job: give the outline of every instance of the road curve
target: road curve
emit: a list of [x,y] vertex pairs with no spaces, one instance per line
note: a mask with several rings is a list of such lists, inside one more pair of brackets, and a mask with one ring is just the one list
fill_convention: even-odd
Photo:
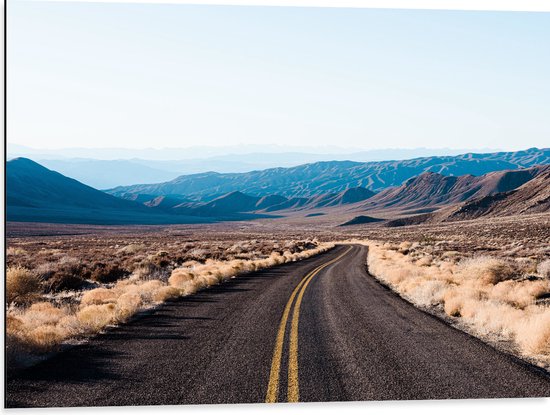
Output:
[[367,248],[363,246],[339,246],[329,252],[300,262],[287,264],[242,276],[184,299],[169,303],[152,313],[97,337],[86,344],[66,351],[32,368],[9,375],[6,386],[6,407],[27,407],[93,406],[263,402],[485,398],[550,396],[550,376],[545,372],[501,352],[421,311],[404,301],[367,274],[365,267]]

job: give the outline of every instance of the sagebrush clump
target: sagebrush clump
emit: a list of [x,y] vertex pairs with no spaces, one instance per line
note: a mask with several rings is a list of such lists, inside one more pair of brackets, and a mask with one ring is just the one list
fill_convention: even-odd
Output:
[[24,304],[32,300],[34,295],[38,293],[40,289],[40,281],[36,274],[26,268],[19,266],[12,267],[8,267],[6,271],[6,296],[8,304],[16,302],[22,304]]

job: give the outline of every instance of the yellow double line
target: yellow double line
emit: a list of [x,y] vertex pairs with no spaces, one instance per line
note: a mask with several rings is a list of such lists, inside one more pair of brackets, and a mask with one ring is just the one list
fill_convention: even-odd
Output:
[[268,403],[273,403],[277,401],[279,389],[279,383],[280,371],[285,335],[287,323],[294,300],[297,296],[293,311],[290,333],[289,348],[288,373],[288,385],[287,398],[288,402],[299,402],[298,369],[298,326],[301,302],[307,286],[316,274],[326,267],[338,261],[352,249],[351,246],[341,255],[319,266],[305,276],[296,287],[292,293],[285,307],[278,330],[271,366],[269,382],[265,401]]

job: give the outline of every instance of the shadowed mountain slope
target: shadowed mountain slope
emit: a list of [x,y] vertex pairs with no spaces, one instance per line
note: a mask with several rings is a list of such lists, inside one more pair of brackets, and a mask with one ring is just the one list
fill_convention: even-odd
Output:
[[144,207],[139,204],[128,200],[124,200],[105,193],[48,169],[29,159],[23,158],[18,158],[7,162],[6,172],[7,192],[7,205],[42,208],[63,207],[78,207],[111,208],[144,211]]
[[378,222],[384,221],[384,219],[377,218],[369,216],[361,215],[355,217],[348,221],[338,226],[347,226],[363,224],[377,223]]

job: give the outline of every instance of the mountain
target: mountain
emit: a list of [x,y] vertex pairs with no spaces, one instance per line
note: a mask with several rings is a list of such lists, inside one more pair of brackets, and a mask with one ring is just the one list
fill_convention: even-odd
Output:
[[177,210],[165,211],[166,206],[174,202],[182,203],[182,199],[166,198],[155,199],[156,203],[150,203],[150,207],[135,201],[121,199],[98,190],[44,167],[30,159],[17,158],[6,162],[6,212],[8,221],[99,224],[158,224],[181,223],[199,223],[223,220],[250,219],[263,216],[257,215],[232,215],[226,212],[213,212],[205,217],[194,211],[177,214]]
[[29,159],[23,158],[18,158],[7,162],[6,172],[7,192],[6,204],[10,206],[20,206],[40,208],[65,207],[87,208],[92,207],[98,209],[104,208],[115,209],[144,210],[143,206],[128,200],[123,200],[90,187],[54,171],[48,169]]
[[375,193],[365,188],[359,187],[353,187],[345,190],[339,193],[329,193],[316,196],[307,199],[307,202],[302,205],[302,207],[312,209],[324,207],[331,207],[351,204],[367,200],[374,196]]
[[347,226],[363,224],[367,224],[381,222],[385,220],[383,219],[377,218],[369,216],[361,215],[359,215],[348,221],[338,226]]
[[[520,171],[504,172],[498,177],[502,180],[484,181],[491,182],[493,186],[488,186],[462,203],[449,205],[433,212],[400,218],[388,221],[386,225],[390,227],[412,225],[427,223],[437,223],[476,219],[483,217],[497,217],[550,212],[550,166],[540,166]],[[494,178],[495,174],[488,174],[483,179]],[[529,179],[521,183],[525,177]]]
[[210,172],[181,176],[165,183],[116,187],[106,191],[111,194],[122,197],[132,194],[179,195],[207,201],[234,191],[242,191],[249,195],[260,196],[275,194],[291,198],[307,198],[321,194],[338,193],[354,187],[362,187],[376,192],[392,186],[399,186],[408,180],[425,172],[432,172],[447,176],[459,176],[468,174],[478,176],[494,171],[518,169],[540,164],[550,164],[550,149],[540,149],[533,148],[524,151],[477,154],[470,153],[457,156],[427,157],[408,160],[375,162],[331,161],[312,163],[289,168],[277,168],[241,173],[222,173]]
[[351,204],[365,200],[373,196],[375,193],[363,188],[352,188],[344,191],[338,194],[323,194],[309,198],[288,198],[279,195],[251,196],[238,191],[231,192],[206,203],[187,203],[175,206],[174,209],[191,209],[202,214],[247,212],[275,212],[283,210],[314,209],[322,207],[330,207]]
[[214,200],[202,206],[201,210],[205,211],[224,212],[247,212],[258,209],[256,206],[262,198],[247,195],[241,192],[235,191]]
[[493,195],[500,192],[510,191],[522,185],[530,180],[540,172],[541,167],[534,167],[529,169],[498,171],[479,176],[468,175],[460,176],[445,176],[439,173],[427,172],[408,180],[401,186],[384,190],[370,199],[363,207],[393,208],[398,207],[417,208],[458,203],[475,198]]
[[333,152],[326,153],[327,149],[299,148],[288,151],[288,147],[268,146],[234,146],[213,148],[203,147],[194,147],[179,149],[91,149],[87,148],[45,149],[37,149],[8,143],[8,158],[21,157],[28,157],[47,167],[95,188],[104,189],[143,183],[158,183],[171,180],[181,175],[215,171],[219,173],[241,173],[277,167],[291,167],[319,161],[342,160],[351,160],[362,162],[379,160],[400,159],[427,156],[456,155],[468,151],[447,148],[437,149],[418,148],[410,149],[386,149],[355,152],[341,152],[345,149],[335,148]]
[[474,199],[462,205],[445,220],[449,221],[456,220],[473,219],[481,217],[494,216],[505,216],[538,213],[550,212],[550,165],[540,169],[539,173],[531,180],[514,190],[503,192]]

